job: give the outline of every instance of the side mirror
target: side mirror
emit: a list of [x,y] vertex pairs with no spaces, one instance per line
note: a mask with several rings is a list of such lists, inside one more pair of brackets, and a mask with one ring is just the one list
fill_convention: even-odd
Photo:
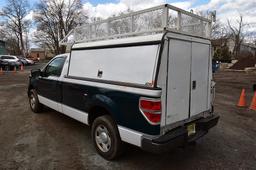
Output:
[[38,76],[42,75],[42,73],[40,69],[34,69],[32,70],[31,71],[31,76],[34,77],[40,77]]

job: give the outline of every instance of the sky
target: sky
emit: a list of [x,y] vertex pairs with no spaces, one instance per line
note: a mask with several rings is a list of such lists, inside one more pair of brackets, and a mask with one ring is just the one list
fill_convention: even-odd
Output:
[[[203,11],[208,11],[217,10],[217,17],[220,21],[225,22],[229,19],[234,20],[240,15],[244,15],[245,22],[253,24],[256,26],[256,0],[185,0],[181,1],[173,0],[82,0],[83,6],[90,16],[106,18],[114,14],[117,14],[128,9],[129,8],[134,10],[138,10],[157,5],[165,3],[168,3],[186,10]],[[34,6],[39,0],[28,0],[32,11]],[[5,5],[6,0],[0,0],[0,8]],[[32,19],[33,14],[31,11],[27,17]]]
[[[239,15],[243,15],[244,22],[252,25],[248,29],[249,31],[256,32],[256,0],[185,0],[181,1],[173,0],[82,0],[83,8],[87,12],[89,16],[97,17],[106,18],[115,14],[119,14],[119,13],[128,9],[131,9],[135,11],[162,4],[167,3],[183,9],[185,10],[202,11],[204,12],[216,10],[217,14],[217,19],[226,24],[228,19],[234,21],[238,19]],[[28,0],[31,7],[31,12],[27,15],[27,19],[33,19],[33,8],[39,0]],[[0,8],[5,5],[5,0],[0,0]],[[35,28],[32,28],[32,32],[35,31]]]
[[104,18],[116,13],[123,11],[129,8],[137,10],[165,3],[168,3],[186,10],[203,11],[208,11],[217,10],[217,18],[223,22],[225,22],[229,19],[236,19],[239,15],[243,15],[246,22],[256,24],[256,0],[186,0],[182,1],[170,0],[104,0],[90,0],[88,1],[84,1],[84,8],[88,11],[90,15],[98,17],[102,17]]
[[133,10],[138,10],[143,9],[157,5],[168,3],[175,6],[189,11],[193,10],[194,11],[198,11],[206,13],[209,11],[213,11],[216,10],[216,14],[217,20],[226,25],[228,19],[232,25],[238,25],[237,21],[242,14],[244,23],[250,25],[246,27],[246,33],[249,35],[253,35],[249,33],[253,33],[254,37],[248,35],[246,40],[250,42],[255,40],[256,32],[256,0],[185,0],[181,1],[173,0],[104,0],[89,0],[87,1],[83,1],[83,6],[90,16],[106,18],[114,14],[117,14],[128,9],[129,8]]

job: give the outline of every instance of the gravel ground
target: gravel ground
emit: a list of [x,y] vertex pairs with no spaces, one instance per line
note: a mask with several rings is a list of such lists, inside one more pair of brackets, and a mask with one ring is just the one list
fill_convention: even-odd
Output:
[[[14,74],[0,75],[0,169],[101,169],[145,169],[149,170],[172,169],[233,169],[256,169],[256,111],[250,111],[246,108],[237,108],[235,105],[239,97],[242,88],[246,88],[248,104],[252,97],[252,83],[256,83],[256,75],[239,72],[219,72],[214,76],[217,83],[216,92],[215,111],[219,113],[221,117],[218,126],[214,128],[194,146],[188,146],[184,148],[177,148],[165,154],[158,155],[145,152],[134,146],[127,145],[125,154],[118,160],[111,162],[104,160],[97,154],[92,145],[89,127],[55,111],[48,109],[43,113],[39,114],[35,114],[30,111],[26,93],[29,71],[25,71]],[[38,66],[31,66],[35,68]]]

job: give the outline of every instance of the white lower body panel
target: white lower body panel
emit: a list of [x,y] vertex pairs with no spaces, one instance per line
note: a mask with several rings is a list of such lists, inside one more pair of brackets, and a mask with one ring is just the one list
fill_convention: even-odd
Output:
[[76,109],[60,103],[54,101],[39,95],[38,96],[39,102],[49,107],[66,115],[70,117],[83,123],[88,125],[88,113],[84,112],[81,111]]
[[[89,124],[88,119],[88,113],[84,112],[81,111],[65,105],[54,101],[39,95],[38,96],[39,102],[49,107],[66,115],[74,119],[87,125]],[[128,143],[141,147],[142,133],[138,132],[128,128],[118,125],[118,128],[121,140]],[[61,110],[59,106],[59,105],[61,105]]]

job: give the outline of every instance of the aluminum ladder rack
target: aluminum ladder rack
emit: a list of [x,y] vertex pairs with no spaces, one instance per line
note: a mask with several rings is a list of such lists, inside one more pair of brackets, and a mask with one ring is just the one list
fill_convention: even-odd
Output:
[[132,12],[115,17],[113,17],[95,22],[78,26],[72,30],[66,35],[64,39],[60,41],[60,45],[66,45],[75,43],[88,42],[102,40],[122,38],[143,35],[150,35],[163,32],[167,30],[169,31],[182,33],[183,34],[190,35],[210,39],[211,35],[211,25],[215,18],[215,13],[211,11],[207,18],[203,17],[168,4],[162,5],[134,12]]

